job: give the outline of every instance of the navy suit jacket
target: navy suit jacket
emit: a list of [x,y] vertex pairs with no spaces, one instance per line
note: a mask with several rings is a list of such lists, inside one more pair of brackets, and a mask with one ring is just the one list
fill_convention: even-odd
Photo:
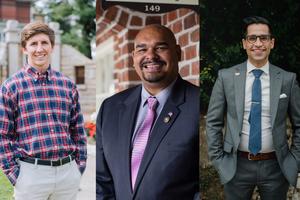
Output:
[[[97,200],[111,199],[124,200],[192,200],[197,194],[199,190],[199,88],[178,77],[170,96],[163,108],[153,128],[145,150],[143,159],[138,174],[134,190],[132,192],[131,185],[130,164],[132,136],[140,103],[141,90],[142,86],[138,86],[119,93],[105,100],[102,105],[98,114],[97,122],[96,183]],[[169,113],[173,113],[169,121],[163,121],[165,117],[169,116]]]

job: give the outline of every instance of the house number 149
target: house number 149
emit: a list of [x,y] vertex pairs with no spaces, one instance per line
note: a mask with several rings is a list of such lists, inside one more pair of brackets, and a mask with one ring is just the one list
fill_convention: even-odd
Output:
[[159,12],[160,10],[160,6],[158,5],[152,5],[148,6],[150,5],[145,5],[145,11],[147,12],[151,11],[152,12]]

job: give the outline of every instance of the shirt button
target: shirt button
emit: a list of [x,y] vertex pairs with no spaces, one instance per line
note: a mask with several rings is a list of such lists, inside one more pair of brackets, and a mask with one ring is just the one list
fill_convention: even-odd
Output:
[[51,129],[51,132],[54,132],[54,129]]
[[48,117],[52,116],[50,115],[52,114],[48,113]]
[[45,83],[41,84],[44,86],[45,86]]

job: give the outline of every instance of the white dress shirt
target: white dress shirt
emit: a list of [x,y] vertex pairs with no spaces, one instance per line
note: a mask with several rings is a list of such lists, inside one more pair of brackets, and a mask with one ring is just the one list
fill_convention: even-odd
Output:
[[262,136],[262,148],[260,153],[265,153],[274,151],[272,136],[271,126],[270,103],[270,82],[269,65],[269,61],[263,66],[261,68],[257,68],[251,64],[248,59],[247,64],[247,72],[246,77],[245,94],[244,111],[243,120],[242,133],[240,137],[241,139],[239,146],[239,150],[249,152],[248,146],[249,142],[250,127],[249,120],[248,122],[251,107],[252,91],[252,86],[255,78],[251,70],[257,69],[261,69],[263,72],[260,78],[261,82],[262,94],[262,116],[261,120]]

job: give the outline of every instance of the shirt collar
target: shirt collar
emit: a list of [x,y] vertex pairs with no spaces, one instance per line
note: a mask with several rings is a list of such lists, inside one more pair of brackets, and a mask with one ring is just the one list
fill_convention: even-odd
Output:
[[48,68],[44,73],[40,73],[38,70],[27,63],[24,66],[25,72],[26,72],[31,76],[33,77],[36,82],[41,74],[47,75],[46,76],[47,78],[50,82],[52,74],[51,72],[51,68],[50,64]]
[[247,60],[247,74],[251,73],[254,69],[259,69],[263,71],[264,73],[264,74],[268,75],[269,73],[269,61],[267,61],[267,63],[261,67],[259,68],[255,67],[254,65],[249,62],[249,60]]
[[[153,97],[157,97],[156,98],[158,102],[158,105],[164,105],[168,98],[175,83],[177,79],[177,77],[172,83],[161,91],[156,95]],[[146,87],[142,86],[141,99],[141,100],[143,107],[146,105],[146,102],[149,97],[152,96],[145,88]]]

